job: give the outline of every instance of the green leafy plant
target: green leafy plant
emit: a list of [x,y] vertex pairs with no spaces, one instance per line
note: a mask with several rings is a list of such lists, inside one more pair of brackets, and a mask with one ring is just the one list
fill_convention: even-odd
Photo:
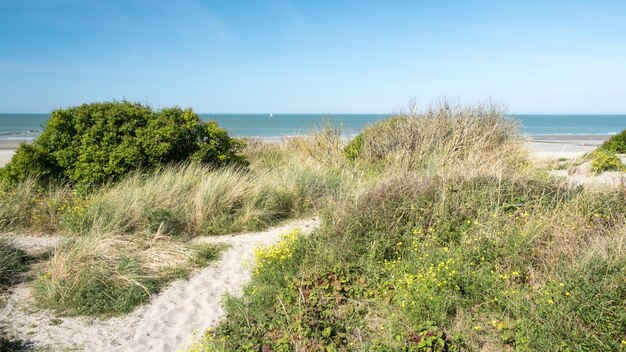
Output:
[[625,168],[619,157],[613,152],[606,150],[601,149],[595,151],[592,155],[592,159],[591,163],[593,172],[600,173],[606,171],[621,171],[625,169]]
[[612,137],[601,145],[600,150],[608,151],[616,153],[626,153],[626,129],[620,133]]
[[156,111],[149,107],[137,103],[115,101],[89,104],[54,111],[43,132],[32,145],[21,144],[12,160],[1,172],[0,177],[12,184],[31,177],[43,180],[67,181],[84,186],[98,184],[117,179],[132,170],[140,168],[153,168],[171,163],[183,162],[189,160],[219,166],[231,163],[244,161],[239,152],[243,142],[232,138],[214,122],[203,122],[191,109],[169,108]]

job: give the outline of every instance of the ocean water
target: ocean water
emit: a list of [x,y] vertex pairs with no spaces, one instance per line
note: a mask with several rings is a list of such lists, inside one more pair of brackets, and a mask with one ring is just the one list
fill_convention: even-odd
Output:
[[[208,120],[215,120],[235,136],[269,137],[305,134],[315,128],[323,125],[326,120],[340,125],[346,134],[355,134],[366,125],[385,118],[390,115],[380,114],[340,114],[334,115],[310,114],[200,114],[201,118]],[[626,115],[512,115],[511,117],[519,120],[523,127],[524,133],[531,135],[559,135],[596,134],[601,135],[614,134],[626,129]],[[0,139],[24,140],[36,137],[49,117],[49,114],[14,114],[0,113]]]

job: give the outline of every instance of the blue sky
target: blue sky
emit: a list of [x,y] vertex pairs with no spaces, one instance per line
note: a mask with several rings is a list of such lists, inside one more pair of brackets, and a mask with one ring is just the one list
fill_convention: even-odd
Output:
[[422,106],[444,96],[470,102],[487,98],[505,103],[512,113],[626,113],[626,1],[522,1],[386,1],[190,0],[166,1],[0,0],[0,112],[43,112],[80,103],[124,98],[148,103],[157,108],[174,105],[193,108],[198,112],[376,113],[397,111],[414,98]]

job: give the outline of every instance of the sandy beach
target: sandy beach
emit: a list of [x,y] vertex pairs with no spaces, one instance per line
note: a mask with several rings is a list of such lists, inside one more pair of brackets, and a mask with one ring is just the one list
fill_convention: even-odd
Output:
[[15,150],[7,149],[0,149],[0,167],[3,166],[10,161],[12,157],[15,152]]
[[5,140],[0,140],[0,167],[4,166],[4,165],[10,161],[15,151],[23,141],[19,140],[9,140],[3,139]]
[[609,135],[593,135],[536,135],[528,137],[527,146],[533,156],[540,159],[577,158],[594,150],[601,145],[604,141],[610,137]]

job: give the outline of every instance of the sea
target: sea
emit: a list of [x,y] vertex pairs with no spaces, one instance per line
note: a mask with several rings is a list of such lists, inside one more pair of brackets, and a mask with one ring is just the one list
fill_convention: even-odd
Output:
[[[342,132],[350,136],[356,134],[365,126],[386,118],[389,114],[215,114],[207,113],[198,115],[205,120],[215,120],[233,136],[244,137],[281,137],[306,134],[328,123],[341,127]],[[578,135],[610,135],[618,133],[626,129],[626,115],[513,115],[509,117],[519,120],[523,133],[531,136],[540,135],[570,135],[574,137]],[[27,140],[36,138],[43,128],[50,115],[41,113],[0,113],[0,140]]]

